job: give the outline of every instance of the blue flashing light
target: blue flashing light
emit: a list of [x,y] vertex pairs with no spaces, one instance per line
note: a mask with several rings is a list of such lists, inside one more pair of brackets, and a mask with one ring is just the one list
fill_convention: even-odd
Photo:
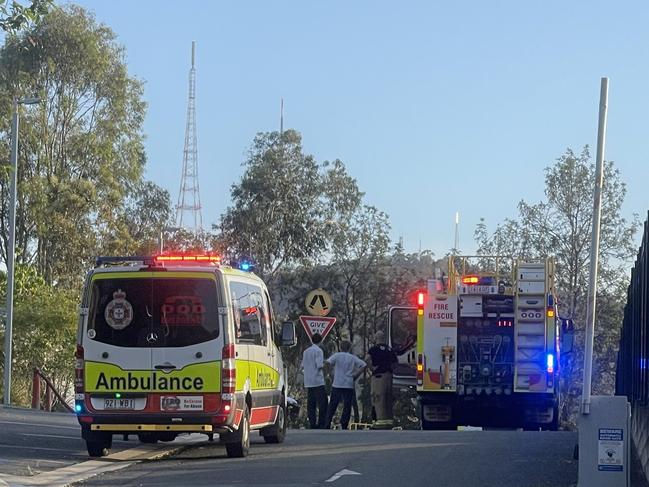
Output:
[[640,360],[640,369],[643,370],[647,370],[648,366],[648,362],[647,358],[643,357],[641,357]]
[[554,355],[552,354],[547,354],[547,372],[549,373],[553,373],[554,371]]
[[81,404],[76,404],[75,407],[75,412],[78,413],[82,412],[83,407],[82,406]]
[[251,267],[251,265],[250,264],[246,262],[242,262],[240,265],[240,269],[243,271],[249,271]]

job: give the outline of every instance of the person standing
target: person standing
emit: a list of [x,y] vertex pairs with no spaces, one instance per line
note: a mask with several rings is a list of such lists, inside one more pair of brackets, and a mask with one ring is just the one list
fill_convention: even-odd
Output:
[[393,426],[393,406],[392,383],[392,370],[393,364],[397,362],[397,356],[385,342],[385,337],[382,331],[375,333],[375,345],[370,348],[365,358],[372,373],[371,380],[371,389],[372,405],[376,415],[376,419],[374,426],[378,428],[388,428]]
[[[323,352],[319,345],[322,340],[322,336],[315,332],[311,338],[313,344],[303,352],[302,365],[304,376],[304,384],[307,391],[307,413],[310,429],[321,429],[325,427],[327,415],[328,403],[323,372],[324,358]],[[316,417],[316,407],[317,409],[317,420]]]
[[342,398],[343,403],[343,409],[341,419],[341,429],[347,429],[349,424],[354,393],[354,383],[356,378],[360,375],[367,365],[363,360],[350,353],[351,345],[350,341],[343,341],[340,346],[341,351],[334,354],[325,361],[334,367],[333,372],[334,377],[333,380],[331,398],[327,416],[326,429],[330,428],[332,419]]

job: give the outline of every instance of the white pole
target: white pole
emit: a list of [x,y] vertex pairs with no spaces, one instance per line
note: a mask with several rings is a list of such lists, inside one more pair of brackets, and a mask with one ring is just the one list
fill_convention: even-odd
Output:
[[605,147],[608,100],[608,78],[602,78],[601,83],[596,164],[595,187],[593,210],[593,217],[588,295],[586,332],[582,400],[582,414],[586,415],[590,414],[592,366],[597,286],[598,262],[600,235],[601,201],[603,182],[603,167]]
[[18,105],[18,100],[14,96],[13,103],[13,111],[11,141],[11,178],[9,198],[9,238],[7,252],[7,263],[6,316],[4,346],[4,396],[3,403],[7,406],[11,404],[11,383],[12,361],[12,336],[13,314],[13,304],[15,264],[15,228],[16,216],[17,182],[18,163],[17,159],[18,147],[18,130],[19,126]]

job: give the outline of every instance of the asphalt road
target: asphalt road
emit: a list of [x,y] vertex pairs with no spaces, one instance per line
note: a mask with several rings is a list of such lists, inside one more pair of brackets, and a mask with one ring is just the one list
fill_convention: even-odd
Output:
[[[80,428],[75,415],[68,413],[54,413],[25,409],[0,407],[0,475],[31,476],[88,460],[88,456],[85,443],[81,438]],[[124,442],[115,437],[112,452],[117,452],[136,445],[136,441]]]
[[193,446],[170,458],[137,464],[125,469],[93,478],[79,485],[98,486],[250,486],[311,486],[315,485],[354,486],[395,486],[408,485],[458,487],[569,487],[577,484],[577,462],[571,459],[577,435],[571,432],[463,431],[459,432],[401,431],[322,431],[291,430],[283,445],[266,445],[261,438],[254,434],[250,457],[243,459],[228,459],[222,446],[216,443]]

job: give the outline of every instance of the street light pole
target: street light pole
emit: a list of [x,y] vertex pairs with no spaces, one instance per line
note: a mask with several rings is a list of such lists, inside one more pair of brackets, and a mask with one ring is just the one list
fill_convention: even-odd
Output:
[[9,197],[9,238],[7,252],[7,264],[6,315],[4,345],[4,393],[3,401],[4,405],[10,405],[11,401],[12,344],[14,282],[15,270],[15,231],[17,195],[18,151],[19,123],[18,104],[35,104],[40,102],[40,98],[31,98],[19,99],[14,97],[12,106],[13,112],[11,138],[11,177]]
[[11,177],[9,199],[9,239],[7,251],[7,276],[6,299],[6,315],[4,345],[4,396],[3,403],[8,406],[11,402],[11,380],[12,358],[12,336],[13,314],[14,275],[15,253],[15,230],[16,210],[17,188],[17,177],[18,167],[17,163],[18,147],[18,130],[19,126],[18,105],[18,99],[14,96],[12,105],[13,112],[11,138],[11,157],[10,161],[11,169]]

